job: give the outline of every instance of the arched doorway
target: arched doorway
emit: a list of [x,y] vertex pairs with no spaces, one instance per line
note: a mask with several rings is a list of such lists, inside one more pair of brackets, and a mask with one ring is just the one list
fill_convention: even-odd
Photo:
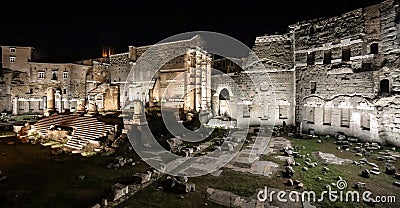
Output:
[[230,107],[230,101],[231,97],[228,90],[225,88],[221,90],[219,94],[219,115],[226,116],[231,116]]

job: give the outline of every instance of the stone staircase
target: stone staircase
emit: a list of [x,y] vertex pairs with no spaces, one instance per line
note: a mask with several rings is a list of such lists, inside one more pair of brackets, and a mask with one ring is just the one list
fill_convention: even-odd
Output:
[[89,144],[89,141],[85,140],[86,139],[81,139],[77,137],[73,136],[74,137],[69,138],[67,143],[63,146],[71,149],[73,149],[80,150],[84,148],[85,146]]
[[72,127],[73,129],[72,135],[68,136],[68,142],[64,146],[64,147],[76,150],[80,150],[90,143],[97,144],[99,143],[99,139],[107,135],[115,127],[112,125],[108,125],[94,117],[81,116],[72,114],[68,115],[53,115],[45,118],[39,121],[32,126],[33,131],[38,132],[41,136],[46,136],[50,126],[54,125],[58,125],[68,127]]

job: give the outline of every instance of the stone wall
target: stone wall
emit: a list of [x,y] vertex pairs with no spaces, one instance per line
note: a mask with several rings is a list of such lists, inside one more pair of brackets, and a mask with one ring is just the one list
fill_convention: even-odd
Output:
[[317,96],[309,97],[305,100],[301,110],[304,114],[301,121],[302,123],[302,128],[303,132],[310,132],[312,129],[316,134],[326,135],[326,134],[334,136],[337,132],[341,132],[347,135],[359,138],[365,141],[376,142],[383,142],[379,137],[380,126],[375,104],[361,96],[355,95],[344,95],[340,96],[337,96],[331,99],[327,100]]
[[251,89],[250,94],[250,98],[254,97],[254,93],[257,93],[256,97],[259,101],[257,105],[252,107],[252,110],[254,107],[254,114],[261,120],[274,123],[270,124],[281,125],[295,125],[294,114],[295,98],[295,85],[293,65],[294,56],[293,55],[293,40],[290,34],[286,34],[282,35],[274,35],[257,37],[255,43],[253,50],[263,65],[263,67],[251,63],[245,66],[245,72],[257,88],[256,90]]
[[259,59],[263,60],[265,59],[269,60],[273,60],[277,62],[291,66],[293,63],[293,51],[292,42],[293,38],[289,34],[280,35],[262,36],[256,38],[254,47],[252,49]]
[[[313,130],[320,134],[334,134],[339,131],[351,136],[358,137],[366,141],[386,142],[398,145],[394,135],[395,129],[392,125],[396,116],[387,114],[381,112],[383,102],[393,113],[395,108],[386,101],[382,96],[392,96],[400,90],[399,67],[399,39],[398,18],[399,14],[398,1],[388,0],[383,3],[355,10],[336,17],[320,20],[305,21],[291,26],[291,33],[295,35],[296,75],[296,121],[300,123],[304,133]],[[390,128],[383,117],[383,116],[389,117],[393,120]],[[328,117],[331,122],[324,122]]]
[[30,47],[24,47],[6,46],[2,46],[2,67],[5,68],[19,71],[28,73],[30,68],[28,61],[29,62],[34,60],[32,60],[34,48]]
[[11,87],[12,75],[12,71],[8,69],[0,69],[0,112],[10,112],[12,111],[11,98]]
[[85,99],[86,93],[86,73],[93,67],[89,66],[69,63],[64,64],[54,63],[45,63],[29,62],[29,72],[25,73],[17,71],[13,71],[13,77],[11,85],[11,100],[10,105],[12,105],[14,114],[26,114],[33,113],[42,114],[46,108],[46,104],[47,90],[51,88],[55,90],[56,96],[55,98],[57,110],[61,112],[68,110],[75,110],[77,105],[77,101],[81,99]]
[[377,116],[380,122],[379,136],[383,141],[383,142],[391,144],[396,146],[400,146],[400,97],[396,96],[398,97],[394,97],[387,99],[383,99],[378,101],[377,112]]
[[120,84],[125,83],[126,80],[131,70],[133,65],[129,58],[129,53],[124,53],[122,54],[111,55],[110,58],[110,64],[109,68],[110,74],[111,83],[116,84]]

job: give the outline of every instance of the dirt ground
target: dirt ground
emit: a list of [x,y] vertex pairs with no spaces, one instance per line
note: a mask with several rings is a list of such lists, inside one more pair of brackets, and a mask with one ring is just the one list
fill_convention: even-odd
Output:
[[[0,171],[7,176],[6,180],[0,182],[0,207],[90,207],[99,202],[109,193],[112,184],[123,181],[135,172],[147,171],[148,166],[142,162],[134,166],[127,166],[117,169],[106,169],[107,164],[117,155],[107,157],[97,156],[85,158],[79,155],[52,155],[49,147],[38,145],[16,143],[10,146],[7,142],[16,140],[12,138],[6,139],[2,138],[0,144]],[[196,184],[196,191],[186,194],[178,194],[160,189],[161,183],[155,182],[119,206],[121,207],[222,207],[206,200],[206,191],[208,187],[229,191],[238,195],[252,198],[256,198],[256,193],[265,186],[286,190],[295,190],[294,187],[288,187],[286,183],[288,179],[283,177],[281,171],[276,172],[272,177],[266,177],[237,172],[224,168],[222,174],[218,177],[209,175],[195,178],[189,178],[189,181]],[[356,166],[352,164],[340,165],[320,165],[306,172],[301,170],[304,165],[304,159],[295,159],[301,165],[295,168],[295,174],[292,180],[299,180],[304,183],[305,189],[319,191],[324,189],[326,185],[335,182],[338,175],[346,180],[349,186],[347,190],[354,190],[353,185],[357,182],[366,182],[366,190],[370,191],[375,195],[393,195],[400,201],[400,188],[392,184],[395,180],[392,176],[385,174],[384,163],[376,160],[376,152],[366,159],[379,165],[381,171],[381,175],[373,175],[368,179],[360,177],[361,171],[368,166]],[[355,160],[362,159],[353,152],[347,152],[337,149],[333,139],[325,140],[320,144],[313,140],[289,138],[293,146],[306,146],[301,154],[310,154],[311,161],[317,161],[311,153],[317,151],[334,154],[339,157]],[[400,207],[399,202],[388,204],[345,203],[324,203],[313,204],[317,207]],[[282,170],[285,163],[275,158],[276,155],[268,155],[259,159],[272,161],[278,163]],[[330,173],[322,175],[322,167],[329,167]],[[127,156],[139,161],[134,152],[129,152]],[[400,160],[393,164],[398,169],[400,165]],[[85,175],[84,181],[76,178],[81,175]],[[322,183],[315,180],[318,176],[322,177]]]
[[[124,177],[131,175],[135,172],[140,172],[148,169],[148,166],[143,162],[133,166],[125,166],[118,169],[110,169],[106,168],[107,164],[112,161],[115,156],[104,157],[100,156],[95,156],[86,158],[79,155],[52,155],[50,147],[44,147],[39,144],[34,145],[30,144],[21,144],[13,138],[6,139],[2,138],[0,144],[0,170],[8,178],[0,183],[0,207],[86,207],[90,207],[109,194],[110,188],[113,184],[118,182],[123,181]],[[133,152],[129,152],[126,156],[133,158],[138,162],[138,158]],[[81,175],[85,176],[84,181],[76,178]],[[10,141],[14,141],[16,145],[10,145],[6,143]]]

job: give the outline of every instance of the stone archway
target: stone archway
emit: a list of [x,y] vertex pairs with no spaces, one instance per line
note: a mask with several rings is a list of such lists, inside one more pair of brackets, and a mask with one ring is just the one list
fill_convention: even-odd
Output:
[[230,90],[228,88],[224,87],[225,88],[222,88],[217,91],[218,99],[218,108],[216,112],[221,116],[227,116],[232,117],[231,100],[232,94]]

